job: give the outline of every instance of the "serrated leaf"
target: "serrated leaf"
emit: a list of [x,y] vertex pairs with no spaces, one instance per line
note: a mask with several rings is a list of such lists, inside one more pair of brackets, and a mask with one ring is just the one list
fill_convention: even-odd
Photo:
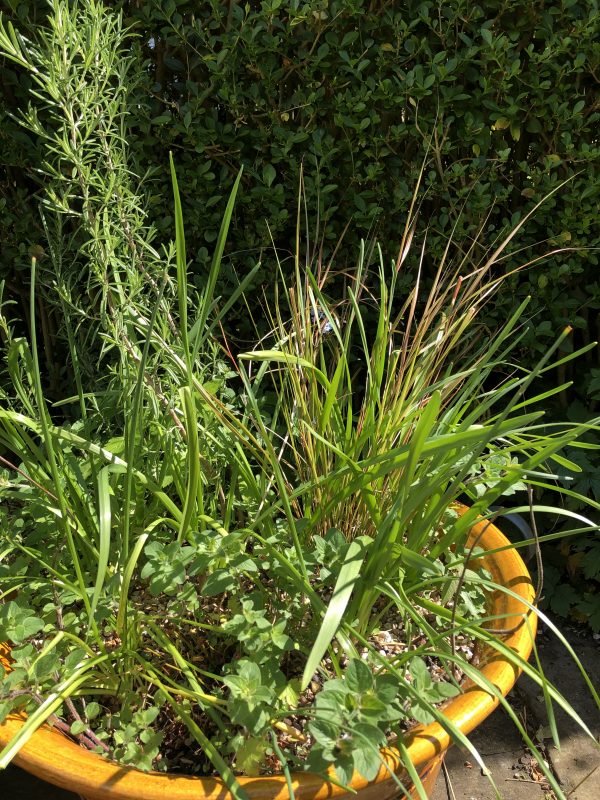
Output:
[[337,780],[343,785],[348,786],[351,782],[354,771],[354,760],[351,753],[347,755],[339,755],[338,753],[335,763],[335,772]]
[[256,691],[261,686],[262,680],[260,668],[255,662],[247,660],[240,662],[239,673],[240,675],[246,683],[250,691]]
[[283,620],[274,625],[271,631],[271,639],[274,645],[279,649],[284,650],[290,647],[291,643],[290,637],[283,632],[286,626],[286,621]]
[[239,770],[251,777],[257,777],[260,773],[260,769],[265,757],[267,745],[264,740],[254,737],[249,737],[236,752],[236,763]]
[[373,718],[386,718],[385,713],[387,709],[386,703],[372,691],[369,691],[362,695],[360,702],[360,712],[366,716]]
[[415,656],[410,660],[410,673],[413,678],[416,688],[422,690],[429,687],[432,682],[431,676],[427,666],[421,657]]
[[283,687],[278,696],[282,703],[283,703],[291,708],[295,708],[298,702],[300,695],[300,683],[298,679],[292,679]]
[[385,744],[385,737],[381,730],[375,726],[364,723],[358,723],[353,730],[353,758],[355,767],[360,774],[368,780],[373,780],[378,773],[382,763],[379,748]]
[[[335,721],[339,719],[344,713],[346,706],[346,700],[348,693],[345,686],[338,680],[333,681],[328,681],[321,692],[317,694],[316,703],[318,713],[321,718],[327,718]],[[341,684],[340,686],[333,689],[328,688],[331,683]]]
[[436,695],[436,703],[440,700],[447,699],[457,696],[461,691],[454,685],[450,683],[442,681],[434,683],[430,692]]
[[375,677],[375,690],[379,699],[381,699],[384,703],[389,704],[393,702],[397,696],[398,692],[398,680],[391,675],[380,675]]
[[311,735],[319,745],[327,751],[332,751],[336,746],[339,733],[339,730],[335,724],[322,718],[318,718],[311,721],[308,727]]
[[44,621],[32,614],[30,609],[20,607],[16,601],[11,601],[0,609],[0,637],[7,639],[16,644],[18,644],[42,630],[44,626]]
[[416,721],[426,725],[428,725],[435,721],[435,718],[425,704],[415,702],[410,706],[411,715]]

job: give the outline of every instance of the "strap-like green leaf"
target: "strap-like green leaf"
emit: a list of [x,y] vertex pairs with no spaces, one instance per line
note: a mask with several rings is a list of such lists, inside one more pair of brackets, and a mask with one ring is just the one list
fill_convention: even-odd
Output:
[[178,542],[182,542],[185,537],[191,524],[194,520],[197,510],[197,502],[199,498],[199,489],[201,485],[199,450],[198,429],[194,399],[190,387],[184,387],[179,391],[183,401],[187,439],[187,481],[185,503],[178,536]]
[[366,555],[368,544],[372,541],[369,537],[361,536],[349,544],[347,551],[335,585],[332,597],[325,613],[322,624],[312,649],[307,660],[302,679],[301,690],[306,689],[315,671],[319,665],[333,638],[337,632],[350,598]]
[[137,540],[132,551],[124,570],[122,580],[116,626],[117,634],[122,637],[126,623],[127,599],[128,601],[129,588],[134,571],[143,548],[148,538],[148,533],[143,533]]
[[90,609],[90,620],[92,619],[103,587],[107,572],[110,548],[111,530],[111,512],[109,478],[110,467],[104,467],[99,471],[97,480],[98,490],[98,527],[99,535],[98,558],[96,573],[96,579]]

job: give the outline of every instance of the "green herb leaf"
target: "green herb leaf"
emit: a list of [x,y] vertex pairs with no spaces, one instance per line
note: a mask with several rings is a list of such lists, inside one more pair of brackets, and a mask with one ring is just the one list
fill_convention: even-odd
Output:
[[373,688],[373,676],[370,668],[360,659],[352,659],[347,666],[345,673],[345,680],[349,690],[356,693],[363,693],[367,692]]

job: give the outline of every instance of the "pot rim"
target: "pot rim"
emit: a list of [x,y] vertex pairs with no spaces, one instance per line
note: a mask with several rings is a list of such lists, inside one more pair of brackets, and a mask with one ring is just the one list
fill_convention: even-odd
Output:
[[[56,730],[44,725],[34,733],[14,758],[15,764],[42,779],[93,800],[190,800],[201,797],[205,800],[229,800],[231,795],[222,779],[153,772],[146,773],[132,767],[118,765],[81,747]],[[478,561],[491,575],[492,581],[511,590],[515,596],[500,590],[494,592],[490,603],[492,615],[499,617],[490,626],[512,631],[503,635],[503,643],[526,661],[531,653],[537,624],[537,616],[532,610],[535,592],[529,573],[517,550],[513,548],[489,555],[478,556]],[[443,706],[444,716],[466,736],[499,705],[500,699],[471,681],[466,680],[461,694]],[[437,722],[427,725],[419,725],[407,732],[404,744],[417,770],[446,751],[452,742],[450,734]],[[489,645],[481,650],[479,668],[485,678],[506,696],[522,671]],[[343,789],[312,773],[292,773],[294,795],[300,800],[322,800],[346,795]],[[289,796],[285,776],[240,777],[239,781],[251,800],[282,800]],[[511,544],[496,526],[488,520],[481,519],[472,526],[469,540],[485,551],[492,551]],[[356,772],[350,785],[357,791],[371,785],[391,781],[390,770],[398,773],[403,767],[398,749],[387,747],[382,752],[384,763],[375,779],[369,782]],[[4,746],[16,733],[25,718],[21,715],[10,715],[0,727],[0,746]]]

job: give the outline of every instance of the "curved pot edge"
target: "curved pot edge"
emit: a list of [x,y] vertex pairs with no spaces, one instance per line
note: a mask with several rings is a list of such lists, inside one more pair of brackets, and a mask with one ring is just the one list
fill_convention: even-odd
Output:
[[[226,800],[230,795],[222,780],[156,773],[143,773],[134,768],[120,767],[80,747],[57,731],[45,726],[34,733],[15,758],[16,764],[40,778],[93,800],[195,800],[199,797],[209,800]],[[534,601],[535,592],[527,569],[516,549],[510,549],[481,559],[495,582],[511,588],[524,602],[503,592],[496,592],[492,601],[493,614],[503,615],[495,627],[515,630],[504,637],[504,642],[526,661],[531,653],[537,618],[526,606]],[[464,692],[444,706],[444,713],[466,736],[498,706],[500,699],[468,681]],[[407,736],[407,745],[412,762],[418,770],[444,753],[451,743],[451,737],[440,724],[415,727]],[[482,653],[482,673],[505,696],[510,690],[521,672],[490,647]],[[344,791],[316,775],[296,773],[292,776],[297,800],[323,800],[344,795]],[[287,786],[283,776],[251,778],[241,775],[240,782],[252,800],[281,800],[288,797]],[[376,788],[379,800],[384,799],[383,784],[393,784],[388,769],[401,770],[400,753],[393,748],[386,748],[383,753],[387,767],[383,765],[376,779],[370,783],[356,773],[351,786],[365,796]],[[484,550],[491,550],[511,544],[494,524],[481,520],[473,526],[470,539],[481,536],[479,546]],[[23,716],[10,716],[0,727],[0,745],[4,746],[23,722]]]

